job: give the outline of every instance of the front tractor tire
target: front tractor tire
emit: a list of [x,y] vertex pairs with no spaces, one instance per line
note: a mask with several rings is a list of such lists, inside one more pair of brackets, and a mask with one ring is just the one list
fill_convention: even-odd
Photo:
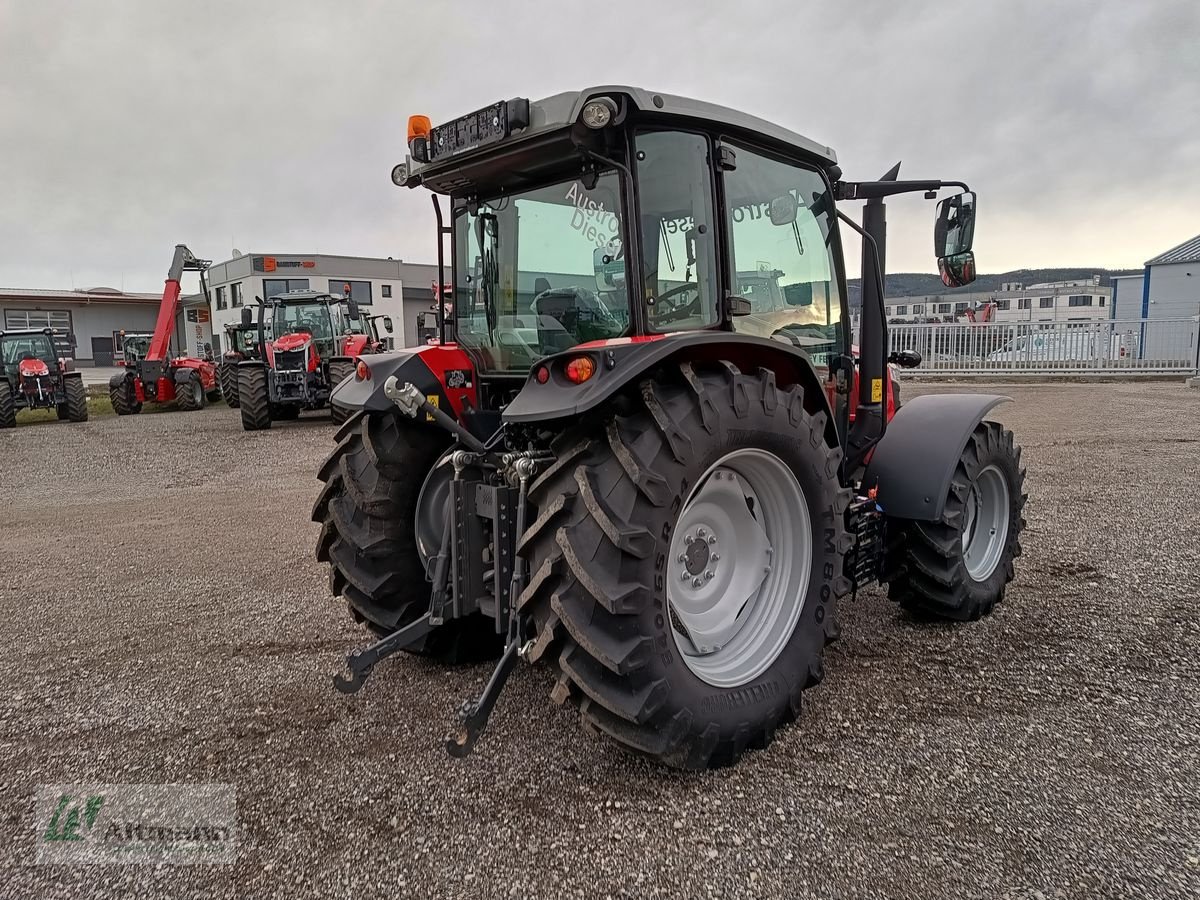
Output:
[[[398,412],[354,414],[339,430],[337,446],[318,472],[324,485],[313,508],[312,518],[322,526],[315,551],[318,561],[329,563],[330,592],[345,597],[353,617],[381,637],[409,623],[428,610],[432,592],[417,546],[416,519],[424,478],[450,443],[444,432],[402,418]],[[503,649],[492,619],[477,614],[447,621],[406,650],[450,663],[471,662],[496,656]]]
[[243,428],[248,431],[270,429],[272,422],[271,407],[269,394],[268,373],[266,367],[261,365],[243,365],[238,366],[237,375],[238,382],[237,391]]
[[86,390],[81,377],[69,377],[64,379],[64,386],[65,400],[60,409],[60,418],[65,418],[73,423],[84,422],[88,420],[88,410]]
[[838,481],[841,450],[826,441],[826,414],[806,406],[802,387],[778,388],[771,371],[746,376],[730,365],[700,369],[684,363],[677,371],[641,385],[640,398],[590,427],[582,423],[560,438],[558,461],[530,486],[538,515],[517,546],[530,565],[530,581],[517,604],[534,618],[538,635],[530,655],[556,660],[560,676],[551,698],[573,701],[585,723],[625,749],[680,768],[703,769],[734,764],[748,748],[764,748],[799,711],[803,692],[823,680],[823,647],[837,636],[836,603],[850,588],[842,563],[851,543],[843,519],[851,495]]
[[[343,380],[354,375],[355,369],[355,361],[348,359],[335,359],[330,362],[328,367],[329,383],[331,393]],[[333,403],[331,398],[330,403],[331,419],[336,424],[341,424],[349,417],[351,410],[347,408]]]
[[16,423],[16,408],[11,385],[6,379],[0,377],[0,428],[14,428]]
[[205,405],[205,392],[198,372],[185,370],[178,373],[175,377],[175,386],[177,408],[183,411],[198,411]]
[[116,375],[109,382],[109,395],[111,404],[114,411],[118,416],[134,415],[140,413],[143,404],[137,401],[133,379],[124,375]]
[[981,422],[970,436],[954,470],[942,517],[936,522],[897,520],[889,522],[888,596],[908,611],[920,617],[961,621],[977,620],[991,613],[1004,596],[1006,586],[1014,577],[1014,560],[1021,555],[1020,534],[1026,524],[1023,515],[1026,498],[1020,448],[1015,445],[1012,433],[995,422]]

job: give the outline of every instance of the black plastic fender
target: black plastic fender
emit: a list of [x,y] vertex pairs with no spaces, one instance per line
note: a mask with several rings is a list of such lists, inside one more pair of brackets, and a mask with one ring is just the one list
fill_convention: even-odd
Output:
[[[351,410],[384,411],[394,408],[392,402],[384,393],[384,386],[388,378],[394,375],[401,384],[411,383],[427,397],[438,396],[437,406],[453,415],[457,411],[450,404],[442,383],[424,357],[432,355],[440,359],[452,352],[466,360],[466,354],[458,348],[430,346],[365,355],[357,361],[366,365],[370,378],[363,379],[357,373],[334,388],[330,401]],[[472,392],[474,387],[472,374]]]
[[978,394],[943,394],[920,396],[906,402],[889,423],[882,439],[873,451],[862,481],[864,491],[877,487],[876,501],[887,516],[922,521],[932,521],[940,519],[957,462],[971,434],[991,409],[1012,398],[998,395]]
[[[672,360],[699,362],[731,362],[748,375],[763,367],[774,371],[779,385],[800,384],[804,388],[806,400],[827,414],[828,431],[836,442],[835,422],[819,377],[810,358],[792,345],[764,338],[722,331],[699,331],[673,334],[660,337],[622,338],[587,343],[543,358],[535,363],[526,384],[504,411],[503,418],[506,423],[533,423],[582,414],[598,407],[656,366]],[[565,372],[566,362],[582,355],[589,355],[596,364],[595,374],[583,384],[576,384],[567,379]],[[537,373],[540,368],[548,369],[546,383],[538,382]]]

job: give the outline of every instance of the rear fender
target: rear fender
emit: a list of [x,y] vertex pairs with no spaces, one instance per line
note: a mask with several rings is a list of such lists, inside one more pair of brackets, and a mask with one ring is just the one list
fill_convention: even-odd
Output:
[[[384,395],[384,384],[393,374],[400,383],[411,383],[434,404],[462,421],[464,410],[478,407],[477,380],[474,368],[466,352],[452,344],[424,346],[402,350],[366,355],[359,358],[355,376],[344,381],[333,391],[331,401],[351,410],[383,411],[394,408],[392,402]],[[362,377],[363,366],[368,374],[367,379]]]
[[942,394],[917,397],[905,403],[897,410],[882,439],[873,450],[862,481],[865,490],[877,488],[876,501],[888,517],[932,522],[941,518],[955,467],[972,432],[994,407],[1011,399],[1005,396],[980,394]]
[[[804,389],[805,407],[811,413],[825,413],[827,442],[837,446],[836,424],[822,381],[808,355],[790,345],[759,337],[720,331],[704,331],[590,342],[544,358],[535,364],[524,387],[504,411],[505,423],[532,423],[580,415],[589,412],[636,383],[649,371],[664,364],[685,362],[700,363],[730,362],[749,375],[763,368],[772,371],[780,388],[798,384]],[[565,362],[585,354],[592,357],[597,371],[587,382],[577,386],[565,377]],[[537,381],[537,371],[544,366],[549,374],[544,384]]]

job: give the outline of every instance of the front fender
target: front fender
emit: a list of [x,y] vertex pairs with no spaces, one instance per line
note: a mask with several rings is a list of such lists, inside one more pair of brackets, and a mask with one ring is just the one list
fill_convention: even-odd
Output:
[[476,378],[473,365],[465,352],[456,345],[432,345],[361,356],[357,365],[365,367],[370,376],[364,379],[358,371],[336,387],[330,401],[351,410],[385,411],[394,407],[384,393],[384,383],[393,374],[400,383],[411,383],[436,405],[461,420],[465,409],[478,405]]
[[955,468],[972,432],[994,407],[1011,399],[1005,396],[980,394],[943,394],[917,397],[902,405],[888,425],[885,434],[873,451],[862,481],[864,489],[877,488],[876,501],[888,517],[934,522],[941,518]]

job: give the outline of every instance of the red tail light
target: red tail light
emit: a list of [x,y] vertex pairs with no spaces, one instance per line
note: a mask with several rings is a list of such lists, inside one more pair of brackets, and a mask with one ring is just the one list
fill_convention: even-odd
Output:
[[596,362],[589,356],[578,356],[568,361],[565,367],[565,374],[568,380],[576,384],[581,384],[587,381],[596,373]]

